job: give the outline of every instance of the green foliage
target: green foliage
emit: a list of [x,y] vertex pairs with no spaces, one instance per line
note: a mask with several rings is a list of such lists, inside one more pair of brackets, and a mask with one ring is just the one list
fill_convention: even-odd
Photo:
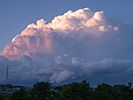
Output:
[[133,100],[133,90],[131,90],[131,86],[130,85],[128,86],[123,85],[120,90],[119,97],[120,98],[122,99],[120,100]]
[[11,95],[11,100],[29,100],[29,98],[28,94],[25,90],[21,89],[22,90],[16,91]]
[[53,96],[57,94],[54,94],[55,92],[51,90],[51,84],[47,82],[43,83],[45,82],[40,82],[39,84],[39,81],[36,85],[35,83],[31,92],[30,91],[31,99],[34,100],[54,100],[54,97]]
[[97,100],[115,100],[117,96],[117,91],[113,88],[111,88],[113,87],[107,84],[103,83],[99,85],[98,86],[95,90],[95,93]]
[[92,98],[93,94],[93,89],[91,88],[90,87],[89,83],[86,83],[86,81],[82,81],[81,83],[74,82],[71,84],[66,85],[62,86],[62,95],[64,98],[64,100],[90,100],[88,99]]
[[3,95],[0,93],[0,100],[5,100]]
[[[84,80],[84,81],[77,83],[79,82],[73,82],[70,84],[65,85],[61,86],[54,87],[50,86],[53,84],[46,82],[39,82],[33,85],[32,89],[28,91],[25,91],[26,88],[21,86],[20,90],[14,92],[13,94],[4,96],[1,93],[0,96],[0,100],[133,100],[133,94],[132,83],[128,83],[128,86],[124,85],[116,85],[112,86],[108,84],[104,83],[98,85],[97,88],[91,88],[89,84],[89,83]],[[9,87],[14,87],[10,85]]]

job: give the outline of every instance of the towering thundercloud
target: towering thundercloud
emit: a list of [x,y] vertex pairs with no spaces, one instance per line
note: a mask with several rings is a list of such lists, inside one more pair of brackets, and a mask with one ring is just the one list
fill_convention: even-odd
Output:
[[[20,83],[38,81],[47,81],[59,83],[61,82],[77,80],[82,80],[86,79],[92,81],[92,82],[101,81],[101,77],[102,79],[104,75],[104,81],[111,82],[111,81],[124,82],[128,82],[132,80],[133,73],[133,63],[132,65],[133,57],[133,44],[132,46],[133,41],[132,36],[133,38],[133,25],[124,24],[122,20],[114,18],[108,18],[103,11],[95,11],[88,8],[83,8],[85,9],[80,9],[76,11],[72,11],[70,10],[62,15],[56,16],[50,23],[46,23],[46,21],[42,19],[38,20],[36,24],[33,23],[28,25],[22,32],[14,37],[10,43],[6,45],[4,50],[0,53],[0,65],[10,65],[10,81],[15,83],[18,82]],[[0,66],[0,73],[4,73],[2,69]],[[8,78],[8,66],[7,68],[7,80]],[[3,78],[0,74],[0,82]],[[3,59],[1,56],[4,56]]]

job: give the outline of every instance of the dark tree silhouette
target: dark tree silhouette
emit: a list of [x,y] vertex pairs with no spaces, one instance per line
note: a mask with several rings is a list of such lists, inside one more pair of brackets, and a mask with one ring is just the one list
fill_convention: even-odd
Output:
[[0,100],[5,100],[3,95],[0,93]]
[[40,82],[36,83],[38,84],[34,84],[32,91],[30,92],[31,96],[31,99],[34,100],[54,100],[54,96],[55,94],[54,93],[56,92],[52,91],[51,84],[52,83],[44,82],[46,83],[42,82],[38,83]]
[[[51,85],[53,84],[46,82],[39,82],[33,85],[32,89],[28,90],[30,91],[25,91],[25,87],[20,86],[21,88],[20,90],[16,91],[10,96],[2,96],[4,95],[0,94],[0,100],[133,100],[133,95],[132,82],[128,83],[128,86],[124,85],[116,85],[112,86],[108,84],[105,83],[99,84],[98,85],[96,88],[91,88],[89,84],[89,83],[84,80],[84,81],[77,83],[79,82],[72,82],[71,84],[67,84],[67,85],[52,87]],[[10,86],[11,89],[14,86]],[[4,87],[3,84],[2,87]]]

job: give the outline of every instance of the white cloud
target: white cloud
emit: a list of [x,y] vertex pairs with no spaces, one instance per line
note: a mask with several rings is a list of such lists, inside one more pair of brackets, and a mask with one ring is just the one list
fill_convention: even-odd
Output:
[[[99,77],[98,75],[107,75],[111,74],[112,76],[118,74],[123,76],[132,71],[132,63],[133,58],[132,51],[133,50],[132,39],[133,25],[125,25],[120,21],[116,19],[108,18],[103,11],[98,11],[96,12],[88,8],[83,8],[85,9],[80,9],[74,12],[70,10],[64,14],[55,17],[50,23],[46,24],[46,21],[42,19],[38,20],[36,24],[33,23],[28,25],[21,33],[15,36],[12,40],[12,42],[6,45],[4,50],[0,54],[0,65],[4,66],[9,63],[11,69],[10,72],[11,78],[11,82],[17,82],[15,81],[21,82],[28,81],[45,81],[47,80],[51,82],[57,82],[57,83],[69,80],[73,80],[73,79],[77,80],[86,78],[90,78],[94,76]],[[4,74],[3,70],[5,70],[2,66],[0,71],[3,75]],[[4,79],[2,77],[0,81]],[[118,60],[113,60],[114,58]],[[120,61],[119,59],[124,59]]]

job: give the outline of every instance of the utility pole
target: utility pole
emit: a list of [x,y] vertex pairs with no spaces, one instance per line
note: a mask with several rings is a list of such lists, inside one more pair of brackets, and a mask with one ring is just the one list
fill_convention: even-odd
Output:
[[6,76],[6,84],[8,84],[8,66],[7,64]]

